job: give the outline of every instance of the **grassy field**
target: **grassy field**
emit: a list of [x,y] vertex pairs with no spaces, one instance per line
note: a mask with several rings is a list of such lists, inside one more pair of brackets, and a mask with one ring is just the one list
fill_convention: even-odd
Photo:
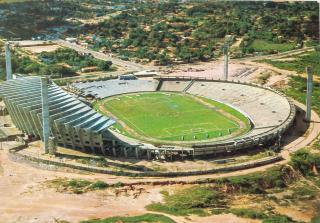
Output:
[[170,194],[166,191],[162,191],[164,199],[164,203],[153,203],[147,206],[147,210],[165,213],[180,216],[186,216],[192,214],[202,216],[210,215],[209,214],[208,210],[218,207],[225,207],[226,203],[226,197],[221,193],[212,189],[211,187],[207,186],[195,186],[185,189],[178,189],[172,194]]
[[[246,127],[249,126],[247,118],[239,112],[223,104],[213,101],[208,102],[212,107],[206,105],[189,96],[173,93],[146,93],[130,95],[124,95],[103,101],[98,104],[103,105],[105,109],[124,122],[128,126],[140,135],[151,138],[163,140],[188,141],[210,139],[227,135],[235,131],[239,130],[240,126],[236,120],[240,120],[246,123]],[[124,130],[119,123],[114,126],[123,132]],[[236,119],[229,118],[223,112],[227,113]],[[243,131],[248,131],[244,127]]]
[[[286,95],[293,98],[301,103],[305,104],[306,100],[306,89],[307,89],[306,85],[307,79],[299,76],[293,76],[292,78],[291,76],[288,85],[289,85],[284,91]],[[312,107],[319,115],[320,113],[320,83],[314,82],[312,100]]]
[[316,51],[315,51],[304,54],[300,55],[299,55],[293,60],[287,61],[267,60],[261,60],[261,62],[269,63],[270,64],[278,68],[288,70],[295,71],[299,73],[305,73],[306,66],[307,66],[311,65],[313,68],[314,74],[320,76],[320,52]]
[[257,39],[255,40],[254,40],[250,46],[252,48],[257,52],[265,52],[272,51],[283,52],[287,51],[292,50],[296,47],[295,46],[293,43],[271,43],[264,40]]
[[81,223],[125,223],[174,223],[176,222],[166,216],[155,214],[147,214],[143,215],[130,217],[113,217],[100,220],[96,220],[82,221]]
[[[320,52],[316,51],[312,51],[301,55],[297,55],[294,60],[287,61],[265,60],[261,60],[260,62],[268,63],[278,68],[283,69],[294,71],[300,74],[305,73],[306,66],[312,65],[313,69],[313,74],[319,77],[320,73]],[[307,82],[306,78],[299,76],[292,76],[289,80],[287,89],[278,89],[283,90],[285,94],[304,104],[306,100],[306,82]],[[312,101],[312,106],[315,111],[320,115],[320,93],[319,82],[314,82]]]

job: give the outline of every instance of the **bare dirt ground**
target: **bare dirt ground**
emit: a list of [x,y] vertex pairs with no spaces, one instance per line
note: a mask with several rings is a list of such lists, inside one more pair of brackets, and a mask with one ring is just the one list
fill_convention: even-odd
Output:
[[[297,75],[296,72],[276,68],[268,64],[264,63],[257,62],[257,60],[268,59],[275,59],[282,60],[291,56],[292,56],[314,50],[311,48],[305,48],[278,54],[263,56],[252,57],[237,59],[229,59],[228,79],[237,81],[238,80],[242,81],[255,82],[260,75],[265,72],[270,72],[273,74],[267,81],[264,85],[269,86],[277,86],[280,82],[281,86],[287,83],[288,76]],[[217,60],[212,62],[203,62],[194,64],[190,64],[176,65],[173,69],[161,71],[162,75],[184,76],[199,77],[205,77],[211,79],[224,79],[224,62],[222,57]]]
[[33,54],[38,54],[44,52],[52,52],[59,48],[60,48],[60,46],[55,44],[51,44],[53,45],[46,45],[32,46],[20,47],[24,50],[28,51]]
[[[110,189],[79,194],[61,193],[45,186],[44,182],[50,179],[55,179],[60,177],[73,178],[81,178],[94,179],[102,177],[106,180],[117,181],[124,180],[115,176],[97,175],[85,173],[57,172],[44,170],[31,167],[27,165],[14,162],[8,159],[6,151],[2,150],[0,153],[1,167],[3,170],[0,174],[0,189],[1,193],[0,212],[0,216],[1,222],[15,222],[32,223],[36,222],[43,223],[55,222],[55,220],[66,220],[72,222],[77,222],[88,219],[104,218],[114,216],[130,216],[143,214],[147,212],[144,207],[153,202],[162,202],[162,196],[159,192],[169,187],[174,188],[180,185],[166,186],[154,186],[150,185],[141,187],[144,191],[137,197],[133,196],[133,192],[124,192],[116,195],[115,189]],[[220,215],[203,218],[192,216],[188,218],[181,217],[169,216],[177,222],[183,222],[187,223],[196,222],[241,222],[250,222],[254,223],[259,221],[248,220],[239,218],[233,215]]]

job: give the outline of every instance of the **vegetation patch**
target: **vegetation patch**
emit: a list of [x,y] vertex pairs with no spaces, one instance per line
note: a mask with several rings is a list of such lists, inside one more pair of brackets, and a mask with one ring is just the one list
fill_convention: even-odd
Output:
[[61,178],[57,178],[52,180],[46,181],[46,184],[48,187],[56,189],[59,192],[66,192],[70,193],[81,194],[89,191],[100,190],[108,188],[113,188],[122,187],[125,185],[121,182],[118,182],[114,184],[108,184],[103,181],[99,180],[95,181],[90,181],[82,179],[73,179]]
[[175,223],[175,221],[174,221],[168,217],[162,215],[154,214],[147,214],[143,215],[130,217],[113,217],[99,220],[95,220],[81,221],[81,223],[125,223],[169,223]]
[[262,62],[268,63],[278,68],[292,71],[296,71],[298,73],[305,73],[305,70],[307,66],[312,66],[315,75],[319,75],[320,73],[320,51],[313,51],[298,56],[293,60],[282,61],[274,60],[268,60],[270,59],[264,60],[259,61]]
[[262,221],[262,223],[291,223],[296,222],[287,216],[270,213],[267,214],[263,212],[251,209],[243,208],[233,208],[229,210],[229,212],[239,217],[254,219],[261,219]]
[[289,166],[283,166],[277,167],[272,168],[265,172],[261,172],[249,174],[248,175],[231,177],[226,178],[218,179],[214,182],[221,185],[226,185],[230,188],[235,192],[248,193],[258,194],[262,194],[266,193],[266,190],[272,188],[283,188],[293,182],[297,179],[293,169]]
[[318,153],[312,153],[310,152],[306,149],[302,149],[296,152],[292,155],[290,164],[296,169],[300,171],[303,175],[308,176],[314,176],[315,174],[315,168],[319,168],[320,166],[320,154]]
[[317,194],[317,190],[315,188],[308,186],[299,186],[301,187],[294,188],[293,191],[294,191],[292,195],[293,198],[296,199],[300,200],[304,199],[306,200],[313,199],[315,198]]
[[111,68],[112,62],[110,61],[106,61],[95,59],[92,55],[86,54],[81,54],[76,51],[72,49],[66,48],[59,48],[52,52],[43,52],[39,54],[38,58],[44,63],[49,65],[61,63],[64,63],[70,66],[73,70],[77,70],[78,71],[83,68],[83,69],[87,67],[95,67],[95,70],[105,71],[109,71]]
[[255,39],[249,47],[253,49],[253,51],[258,52],[264,52],[271,53],[282,52],[291,50],[295,48],[295,44],[293,43],[276,43],[260,39]]
[[[289,81],[288,86],[284,91],[285,94],[290,97],[304,104],[306,100],[306,91],[307,86],[306,82],[307,82],[306,78],[298,76],[292,76]],[[320,113],[320,83],[318,82],[314,82],[312,100],[312,107],[319,115]]]
[[164,199],[164,203],[155,203],[151,204],[146,207],[148,210],[153,211],[162,212],[174,215],[183,215],[196,214],[202,216],[208,215],[211,209],[225,207],[227,202],[226,197],[224,194],[218,191],[214,190],[214,188],[207,186],[194,186],[194,187],[177,190],[172,194],[170,194],[166,191],[163,192]]

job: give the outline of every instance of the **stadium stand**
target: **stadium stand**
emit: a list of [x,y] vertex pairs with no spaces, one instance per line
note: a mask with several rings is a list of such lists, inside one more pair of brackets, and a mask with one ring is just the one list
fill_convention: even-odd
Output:
[[[62,89],[53,83],[48,86],[49,111],[50,123],[50,129],[51,137],[55,138],[58,144],[63,146],[81,149],[85,151],[88,150],[93,152],[105,149],[108,138],[111,144],[112,140],[112,136],[108,137],[108,127],[115,123],[112,119],[97,113],[88,106],[62,90]],[[41,77],[26,77],[7,81],[0,85],[0,95],[3,100],[16,127],[25,133],[36,138],[42,138],[42,114],[41,91]]]
[[100,81],[77,83],[71,84],[70,88],[71,87],[80,90],[82,96],[93,95],[95,98],[100,99],[114,95],[137,92],[150,91],[155,91],[158,84],[158,80],[109,80],[107,81]]

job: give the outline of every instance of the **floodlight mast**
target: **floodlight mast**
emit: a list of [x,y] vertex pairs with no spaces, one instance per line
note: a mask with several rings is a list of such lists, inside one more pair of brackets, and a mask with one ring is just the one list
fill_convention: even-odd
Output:
[[224,75],[226,82],[228,79],[228,49],[229,51],[228,47],[229,48],[228,44],[225,44],[223,48],[224,58]]
[[6,42],[5,45],[5,52],[6,68],[6,80],[11,80],[12,78],[12,72],[11,57],[10,46],[9,42]]
[[48,94],[48,90],[49,78],[47,77],[41,77],[41,92],[42,110],[42,121],[43,135],[42,139],[44,148],[44,152],[47,153],[49,152],[49,138],[50,134],[49,119],[49,107]]
[[311,120],[311,110],[312,102],[311,104],[312,97],[313,79],[313,72],[311,67],[309,65],[306,69],[307,77],[307,87],[306,104],[306,112],[305,121],[310,122]]

